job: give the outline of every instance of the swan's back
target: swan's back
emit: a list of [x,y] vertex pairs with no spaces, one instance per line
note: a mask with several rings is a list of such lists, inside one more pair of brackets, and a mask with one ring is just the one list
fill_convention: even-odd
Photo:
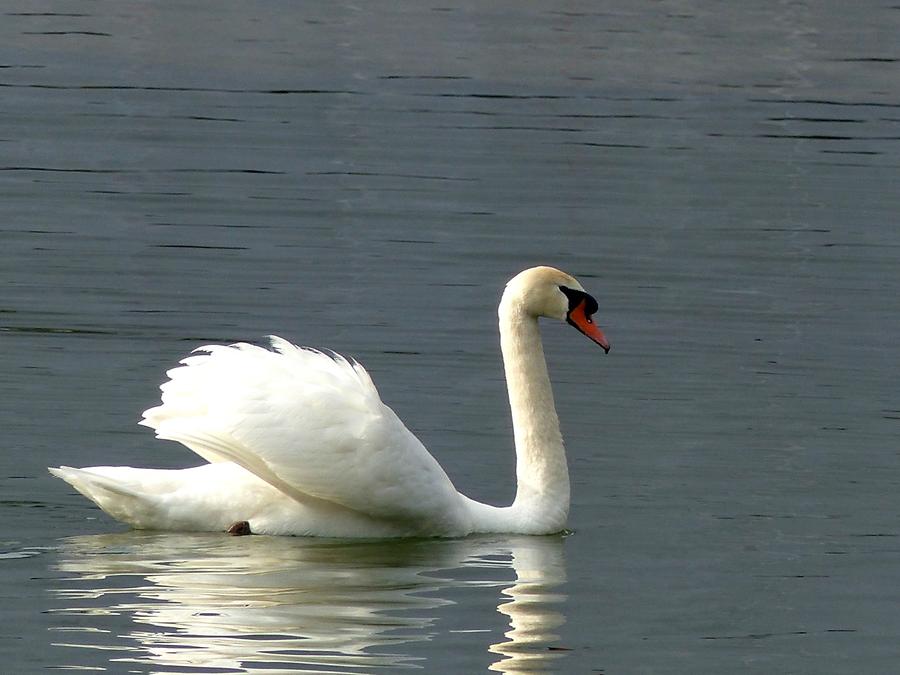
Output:
[[234,462],[296,501],[314,508],[331,504],[379,519],[407,523],[424,532],[462,533],[469,528],[465,503],[439,464],[381,399],[370,377],[359,363],[336,354],[297,346],[273,336],[270,349],[244,343],[201,347],[168,373],[170,380],[162,385],[162,405],[147,410],[141,423],[155,429],[158,437],[178,441],[211,462]]

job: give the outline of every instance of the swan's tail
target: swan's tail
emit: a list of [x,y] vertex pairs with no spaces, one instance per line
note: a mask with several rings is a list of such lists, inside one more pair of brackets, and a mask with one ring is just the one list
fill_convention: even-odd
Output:
[[139,528],[149,511],[156,511],[153,497],[110,475],[103,475],[113,469],[124,469],[128,467],[95,467],[84,469],[63,466],[56,468],[48,468],[50,473],[64,480],[114,518]]
[[[175,470],[146,469],[127,467],[99,466],[83,468],[64,467],[48,468],[52,474],[64,480],[114,518],[138,529],[202,530],[213,529],[222,529],[224,521],[213,517],[208,524],[198,517],[197,500],[192,500],[183,492],[197,482],[196,469]],[[223,519],[228,517],[220,513],[216,513]]]
[[232,462],[220,462],[187,469],[174,470],[103,466],[80,468],[65,467],[49,468],[50,473],[64,480],[114,518],[138,529],[158,529],[176,531],[225,531],[236,522],[256,517],[280,495],[270,486]]

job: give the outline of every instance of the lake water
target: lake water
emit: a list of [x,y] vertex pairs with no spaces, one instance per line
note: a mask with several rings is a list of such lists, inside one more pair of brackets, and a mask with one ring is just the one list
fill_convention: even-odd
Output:
[[[520,2],[362,3],[15,1],[5,3],[0,28],[0,375],[2,379],[0,478],[0,671],[21,673],[57,669],[144,673],[330,672],[791,673],[895,673],[900,668],[900,377],[896,348],[900,318],[900,9],[890,3]],[[462,491],[482,501],[508,504],[514,494],[512,442],[496,329],[496,304],[505,280],[538,262],[574,273],[600,301],[599,319],[614,347],[608,356],[566,326],[545,324],[544,337],[573,475],[570,536],[368,542],[130,532],[45,471],[48,464],[189,467],[193,454],[135,425],[141,411],[155,403],[164,371],[198,343],[255,339],[270,333],[354,355],[368,367],[386,400],[429,447]]]

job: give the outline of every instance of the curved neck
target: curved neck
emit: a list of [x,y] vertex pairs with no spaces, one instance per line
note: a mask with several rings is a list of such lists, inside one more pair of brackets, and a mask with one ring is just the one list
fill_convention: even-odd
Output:
[[567,463],[541,340],[537,317],[527,311],[516,296],[509,297],[506,293],[499,307],[501,346],[511,409],[517,459],[517,493],[512,509],[521,520],[545,532],[559,531],[564,528],[569,509],[570,491]]

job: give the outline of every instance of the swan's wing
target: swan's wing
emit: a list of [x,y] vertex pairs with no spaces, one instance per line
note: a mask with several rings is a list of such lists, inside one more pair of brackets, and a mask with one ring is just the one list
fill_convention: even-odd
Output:
[[336,354],[298,347],[273,335],[270,349],[244,343],[201,347],[167,373],[171,380],[162,385],[162,405],[146,410],[141,424],[154,428],[158,437],[179,441],[209,461],[233,461],[298,500],[320,499],[378,517],[445,520],[459,503],[458,494],[442,468],[388,406],[383,403],[367,372],[359,363]]

